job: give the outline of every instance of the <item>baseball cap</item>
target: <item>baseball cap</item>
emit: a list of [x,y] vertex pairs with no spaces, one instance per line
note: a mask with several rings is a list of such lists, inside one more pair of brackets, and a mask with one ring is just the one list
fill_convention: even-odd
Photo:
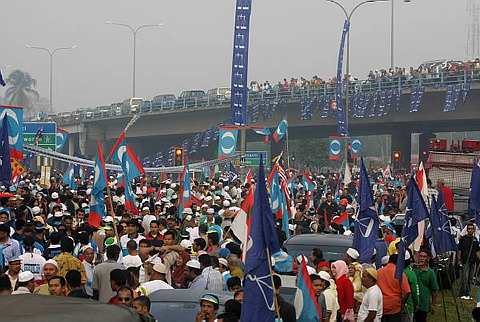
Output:
[[200,298],[200,302],[203,301],[207,301],[212,303],[216,305],[219,305],[219,299],[217,295],[209,293],[206,294],[205,294]]

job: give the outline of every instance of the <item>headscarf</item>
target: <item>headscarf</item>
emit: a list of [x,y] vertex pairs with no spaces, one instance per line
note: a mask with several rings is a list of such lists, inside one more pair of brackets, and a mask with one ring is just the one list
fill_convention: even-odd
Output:
[[344,275],[348,277],[348,274],[349,272],[347,264],[343,260],[339,260],[332,263],[332,266],[334,266],[336,270],[336,275],[335,279],[337,280],[342,276]]

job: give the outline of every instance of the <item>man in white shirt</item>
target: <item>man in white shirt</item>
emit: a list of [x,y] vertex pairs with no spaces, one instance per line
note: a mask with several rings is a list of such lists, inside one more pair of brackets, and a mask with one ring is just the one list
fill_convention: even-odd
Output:
[[212,266],[212,261],[210,255],[206,254],[198,256],[198,261],[200,262],[202,270],[202,275],[206,281],[206,289],[211,291],[215,291],[219,292],[224,289],[223,281],[224,282],[222,274],[216,270]]
[[122,251],[122,255],[126,256],[127,254],[128,256],[127,244],[129,240],[135,240],[137,244],[138,245],[140,241],[141,240],[145,238],[144,236],[138,233],[139,224],[137,220],[133,219],[131,219],[128,223],[126,228],[127,234],[121,236],[120,240]]
[[93,295],[93,286],[94,272],[95,264],[94,266],[95,253],[92,247],[86,245],[83,251],[84,259],[82,263],[83,264],[85,269],[87,282],[86,282],[85,287],[85,291],[91,298]]
[[150,281],[143,283],[138,287],[136,291],[140,293],[141,295],[148,296],[154,292],[161,289],[173,289],[173,287],[166,282],[166,270],[167,272],[166,266],[162,263],[158,263],[152,266],[152,272],[150,276]]
[[35,281],[39,281],[42,280],[42,274],[41,274],[43,266],[45,265],[46,259],[42,256],[34,252],[34,240],[32,236],[25,236],[23,241],[23,245],[25,250],[25,253],[19,256],[22,263],[22,271],[27,271],[31,272],[34,276]]
[[363,299],[358,312],[358,322],[380,322],[383,314],[383,297],[382,293],[380,289],[377,285],[377,271],[373,267],[369,267],[363,270],[362,279],[362,284],[367,290],[364,295]]
[[157,219],[155,215],[153,215],[150,213],[150,209],[148,206],[144,206],[142,209],[142,214],[143,218],[142,221],[142,225],[145,231],[144,235],[147,236],[150,231],[150,222]]

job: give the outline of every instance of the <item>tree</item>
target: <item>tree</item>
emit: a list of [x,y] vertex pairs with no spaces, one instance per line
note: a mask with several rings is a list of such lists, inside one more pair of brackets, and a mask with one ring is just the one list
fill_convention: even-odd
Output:
[[37,81],[31,77],[32,76],[28,73],[17,69],[11,72],[7,78],[6,81],[9,87],[7,89],[5,93],[5,99],[8,104],[23,107],[27,109],[27,113],[32,108],[34,103],[39,99],[39,93],[35,88],[37,84]]

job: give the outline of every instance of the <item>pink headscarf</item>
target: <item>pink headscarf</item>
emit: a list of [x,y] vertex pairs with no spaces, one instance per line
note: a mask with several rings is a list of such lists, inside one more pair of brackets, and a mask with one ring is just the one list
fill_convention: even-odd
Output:
[[335,279],[337,279],[338,280],[341,276],[346,275],[348,276],[348,272],[349,272],[347,264],[343,260],[339,260],[332,263],[332,266],[334,266],[336,271],[336,275]]

